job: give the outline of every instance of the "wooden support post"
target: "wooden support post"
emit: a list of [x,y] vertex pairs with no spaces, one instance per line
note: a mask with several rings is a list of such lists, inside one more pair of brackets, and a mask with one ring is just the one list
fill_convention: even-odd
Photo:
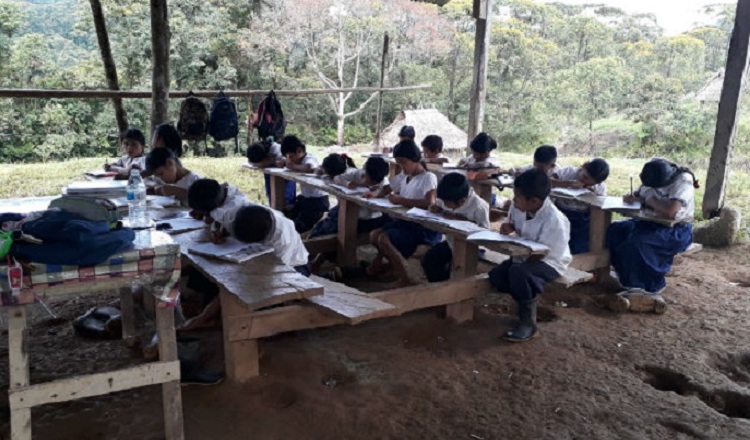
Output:
[[[376,121],[375,142],[377,151],[380,151],[380,140],[382,124],[382,110],[383,94],[381,90],[378,94],[378,100]],[[384,85],[386,60],[388,55],[389,43],[389,36],[387,31],[384,36],[383,48],[381,61],[380,78],[379,86],[382,89]]]
[[152,62],[152,96],[151,119],[151,131],[153,132],[158,125],[168,121],[169,89],[169,69],[170,31],[168,19],[168,9],[167,0],[150,0],[151,20]]
[[[184,440],[184,434],[180,381],[179,373],[176,379],[162,384],[162,393],[165,429],[165,437],[169,440]],[[174,323],[174,309],[160,302],[156,308],[156,322],[158,338],[159,356],[161,362],[178,361],[178,356]]]
[[[91,6],[94,23],[103,64],[108,85],[111,90],[119,90],[119,85],[116,67],[111,51],[109,38],[104,15],[100,0],[89,0]],[[112,101],[119,131],[124,132],[128,127],[128,122],[126,114],[122,104],[122,99],[116,96]],[[119,144],[118,146],[118,154],[119,152]]]
[[[451,280],[456,280],[475,275],[477,270],[478,256],[478,247],[475,243],[456,237],[453,244],[453,258],[452,265]],[[451,319],[458,323],[462,323],[473,319],[474,305],[474,299],[469,299],[456,303],[446,305],[446,318]]]
[[471,185],[474,190],[478,196],[484,200],[489,204],[491,204],[492,194],[492,186],[488,184],[482,183],[475,181],[471,181]]
[[132,286],[127,286],[119,288],[120,300],[120,305],[122,324],[122,336],[123,342],[126,347],[132,348],[136,342],[135,323],[133,290]]
[[705,191],[702,206],[704,218],[708,219],[718,216],[724,205],[726,187],[729,169],[728,162],[735,140],[739,115],[739,105],[744,87],[748,62],[748,48],[750,37],[750,0],[738,0],[734,25],[729,46],[725,73],[718,110],[714,142],[707,175]]
[[[29,386],[29,374],[26,325],[26,310],[24,306],[17,306],[9,308],[8,348],[10,372],[10,390]],[[31,417],[31,408],[17,408],[11,405],[11,440],[31,440],[32,436]]]
[[260,374],[259,368],[259,356],[258,343],[257,339],[241,340],[232,341],[230,338],[231,330],[229,326],[235,316],[247,314],[248,310],[244,307],[235,296],[221,288],[220,295],[222,317],[225,363],[227,378],[234,383],[244,383]]
[[[606,235],[612,220],[612,213],[595,207],[590,208],[591,215],[590,219],[589,242],[589,254],[594,255],[600,255],[606,252]],[[594,269],[594,274],[597,280],[602,280],[605,276],[609,274],[609,259],[607,258],[607,264],[602,264],[601,266]]]
[[337,245],[337,261],[342,265],[352,265],[356,264],[356,260],[358,243],[358,232],[359,206],[354,203],[340,197],[339,202]]
[[473,15],[476,20],[475,42],[473,75],[467,134],[468,135],[467,144],[482,130],[486,96],[486,86],[488,59],[488,49],[490,41],[491,5],[491,0],[473,0]]
[[286,180],[282,177],[274,175],[269,175],[270,182],[271,188],[271,197],[270,204],[271,208],[279,211],[283,211],[286,205],[285,194]]

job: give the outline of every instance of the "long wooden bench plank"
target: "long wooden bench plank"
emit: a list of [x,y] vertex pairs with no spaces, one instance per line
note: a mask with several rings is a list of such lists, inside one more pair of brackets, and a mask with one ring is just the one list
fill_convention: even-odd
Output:
[[[594,278],[594,275],[585,271],[579,270],[571,266],[559,277],[551,283],[562,286],[566,288],[572,287],[572,286],[590,281]],[[495,264],[500,264],[510,258],[509,256],[496,252],[490,250],[486,250],[481,258],[483,260]]]
[[309,298],[308,301],[345,318],[347,323],[354,325],[367,320],[378,318],[398,315],[400,312],[396,306],[368,296],[367,294],[349,286],[319,277],[312,275],[311,279],[324,287],[324,294]]

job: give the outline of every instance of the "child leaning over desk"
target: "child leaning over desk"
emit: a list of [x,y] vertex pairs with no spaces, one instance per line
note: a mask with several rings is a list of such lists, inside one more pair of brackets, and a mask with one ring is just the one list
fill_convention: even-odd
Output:
[[[597,158],[585,163],[580,167],[566,167],[554,169],[551,180],[553,188],[564,188],[587,189],[596,196],[606,196],[606,186],[605,182],[610,172],[609,164],[603,159]],[[590,209],[588,205],[579,201],[559,197],[555,202],[556,206],[563,212],[570,221],[571,229],[569,246],[573,255],[589,252]]]
[[572,259],[568,246],[570,231],[569,221],[555,206],[549,197],[551,189],[550,181],[544,171],[533,169],[523,173],[514,180],[514,195],[507,222],[502,224],[500,232],[507,235],[514,233],[520,237],[546,245],[550,250],[545,256],[533,255],[526,257],[514,257],[493,268],[489,273],[490,283],[500,291],[510,293],[518,305],[519,324],[516,328],[505,334],[504,339],[514,342],[526,341],[536,336],[537,299],[537,295],[543,292],[545,284],[558,278],[567,268]]
[[[300,184],[301,195],[296,196],[293,207],[286,213],[294,222],[297,232],[302,233],[310,230],[323,217],[330,207],[328,194],[309,185]],[[281,144],[281,152],[285,159],[282,165],[281,160],[278,165],[294,171],[305,173],[314,173],[319,165],[317,159],[306,151],[306,146],[295,136],[291,135],[285,137]]]
[[[255,167],[262,168],[276,167],[278,163],[283,162],[283,156],[281,153],[281,146],[274,141],[273,137],[269,136],[265,141],[254,143],[247,148],[246,155],[249,163]],[[293,206],[296,194],[296,181],[285,180],[285,187],[284,196],[286,205]],[[270,205],[271,201],[271,194],[270,175],[264,173],[264,181],[267,198]]]
[[173,196],[179,200],[183,206],[187,206],[187,198],[188,190],[193,183],[202,177],[197,174],[193,173],[182,165],[181,161],[176,157],[172,151],[166,148],[159,148],[151,151],[146,159],[146,171],[158,179],[158,182],[164,182],[149,190],[157,195],[169,196]]
[[663,158],[654,158],[643,166],[640,176],[642,184],[633,195],[624,197],[626,202],[640,201],[645,214],[678,222],[674,227],[643,219],[631,219],[611,224],[607,232],[607,240],[611,261],[621,284],[626,290],[615,296],[608,305],[612,310],[664,313],[667,305],[661,294],[666,288],[665,275],[670,271],[675,255],[686,250],[692,242],[692,219],[695,207],[694,192],[699,185],[694,175],[688,168],[679,166]]
[[191,209],[190,215],[194,218],[199,220],[203,220],[208,224],[212,224],[219,219],[223,219],[226,212],[230,210],[249,203],[247,196],[236,187],[227,183],[219,184],[215,179],[198,179],[189,187],[187,197],[188,205]]
[[140,130],[134,128],[130,128],[120,134],[120,142],[124,154],[115,163],[105,163],[104,170],[117,173],[115,180],[128,179],[131,169],[135,169],[141,171],[145,170],[145,158],[144,154],[145,144],[145,138],[143,134]]
[[[413,255],[420,244],[434,245],[441,241],[442,235],[415,222],[391,219],[386,225],[370,233],[370,243],[378,249],[378,254],[366,271],[369,276],[385,275],[392,272],[398,276],[397,286],[406,286],[411,284],[406,269],[406,259]],[[393,156],[403,171],[393,178],[390,184],[374,194],[366,194],[367,197],[382,197],[387,195],[391,203],[411,208],[415,207],[426,209],[434,203],[437,184],[437,178],[435,174],[428,172],[423,164],[420,150],[413,141],[406,140],[398,143],[394,149]],[[383,264],[386,257],[391,265]]]
[[[490,225],[490,211],[489,204],[481,198],[474,192],[465,176],[459,173],[449,173],[442,178],[437,187],[437,200],[435,204],[430,206],[430,211],[434,213],[442,213],[446,218],[471,221],[481,227],[489,229]],[[449,236],[446,240],[430,248],[421,259],[421,265],[429,282],[447,281],[450,277],[452,265],[452,241]]]

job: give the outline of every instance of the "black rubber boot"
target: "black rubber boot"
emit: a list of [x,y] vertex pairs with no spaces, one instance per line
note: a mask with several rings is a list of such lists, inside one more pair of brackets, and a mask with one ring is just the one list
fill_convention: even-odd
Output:
[[529,340],[535,337],[537,334],[536,319],[537,321],[537,308],[538,302],[536,298],[528,302],[518,304],[519,312],[519,325],[514,329],[508,332],[503,339],[513,342],[521,342]]
[[178,356],[180,363],[181,384],[214,385],[223,381],[224,375],[207,372],[203,370],[200,365],[200,338],[180,337],[177,342]]

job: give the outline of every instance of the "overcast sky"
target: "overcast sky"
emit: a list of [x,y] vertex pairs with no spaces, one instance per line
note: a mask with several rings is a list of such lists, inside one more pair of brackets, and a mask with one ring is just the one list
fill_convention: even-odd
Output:
[[655,14],[658,22],[668,35],[678,34],[692,28],[694,23],[699,22],[704,22],[705,18],[698,12],[702,7],[710,4],[725,3],[732,3],[731,1],[723,0],[555,0],[562,3],[579,4],[586,3],[605,4],[620,8],[628,12],[649,12]]

